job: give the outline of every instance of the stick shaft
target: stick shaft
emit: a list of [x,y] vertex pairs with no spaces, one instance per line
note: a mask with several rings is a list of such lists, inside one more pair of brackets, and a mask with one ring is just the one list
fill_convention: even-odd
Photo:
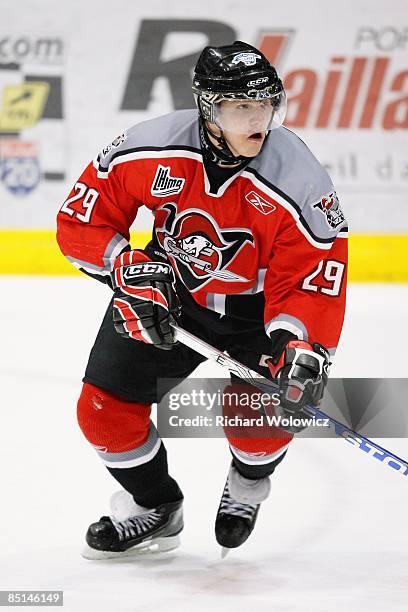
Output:
[[[212,361],[218,364],[230,372],[259,388],[265,392],[276,392],[277,384],[270,380],[197,337],[193,334],[175,325],[172,325],[177,340]],[[408,476],[408,462],[391,452],[339,422],[313,406],[308,406],[307,411],[312,415],[318,418],[327,419],[330,423],[336,435],[337,435],[364,452],[405,476]]]

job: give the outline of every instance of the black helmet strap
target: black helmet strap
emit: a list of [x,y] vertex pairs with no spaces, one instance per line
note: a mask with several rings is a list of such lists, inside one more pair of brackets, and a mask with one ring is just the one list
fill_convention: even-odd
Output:
[[[250,158],[241,155],[239,156],[235,156],[230,149],[222,131],[220,137],[211,131],[206,121],[200,116],[199,120],[200,126],[200,138],[204,156],[214,162],[222,166],[223,165],[237,166],[249,161]],[[217,144],[213,143],[209,136],[215,140]]]

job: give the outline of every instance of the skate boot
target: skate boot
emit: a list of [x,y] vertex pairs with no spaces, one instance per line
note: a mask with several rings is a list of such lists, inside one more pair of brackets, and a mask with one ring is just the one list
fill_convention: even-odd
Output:
[[130,494],[125,491],[119,491],[111,497],[111,516],[104,516],[97,522],[90,525],[86,535],[87,545],[82,554],[84,558],[93,560],[135,556],[147,553],[163,552],[175,549],[180,544],[179,534],[183,528],[182,500],[174,502],[164,503],[152,509],[147,509],[137,505]]
[[245,478],[239,474],[235,467],[231,465],[222,496],[215,523],[215,533],[217,542],[222,546],[222,557],[224,558],[231,548],[237,548],[247,540],[254,528],[261,502],[268,497],[270,489],[270,482],[269,477],[253,480]]

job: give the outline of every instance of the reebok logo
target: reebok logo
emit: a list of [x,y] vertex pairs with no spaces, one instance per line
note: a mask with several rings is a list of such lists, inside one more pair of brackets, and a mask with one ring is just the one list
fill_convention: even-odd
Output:
[[163,166],[159,164],[151,188],[151,194],[158,197],[180,193],[184,187],[185,179],[177,177],[171,177],[170,172],[171,168]]
[[260,212],[264,215],[267,215],[276,210],[276,206],[266,200],[259,194],[254,191],[251,191],[245,195],[245,199]]

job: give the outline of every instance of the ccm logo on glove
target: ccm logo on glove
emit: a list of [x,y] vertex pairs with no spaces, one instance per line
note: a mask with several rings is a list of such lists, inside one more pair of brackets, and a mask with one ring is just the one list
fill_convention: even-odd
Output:
[[160,274],[173,274],[172,269],[170,265],[161,263],[152,262],[150,263],[143,263],[135,265],[131,265],[126,267],[123,272],[123,277],[125,280],[129,280],[135,277],[139,277],[143,275]]
[[135,250],[125,252],[116,259],[112,273],[112,281],[114,290],[113,311],[113,321],[116,332],[124,337],[150,344],[162,349],[171,349],[176,342],[171,324],[176,321],[180,310],[179,301],[174,288],[174,273],[172,267],[167,263],[152,261],[143,251]]

